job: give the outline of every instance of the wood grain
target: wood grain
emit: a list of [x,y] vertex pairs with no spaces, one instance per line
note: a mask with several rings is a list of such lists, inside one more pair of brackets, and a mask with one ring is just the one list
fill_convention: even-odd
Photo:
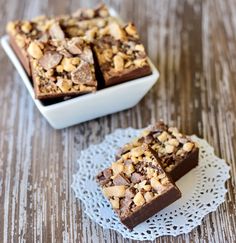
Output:
[[[118,128],[134,127],[141,128],[161,118],[171,124],[176,124],[186,133],[194,133],[206,139],[214,146],[216,153],[231,165],[231,178],[226,184],[228,191],[225,202],[214,212],[205,217],[201,225],[188,234],[175,237],[160,237],[155,242],[236,242],[236,158],[235,154],[236,146],[236,29],[236,1],[232,0],[157,0],[128,0],[111,0],[106,2],[117,10],[126,21],[131,20],[136,23],[143,41],[151,58],[161,72],[160,80],[142,101],[132,109],[104,117],[59,131],[53,130],[44,119],[34,105],[19,76],[1,49],[0,50],[0,201],[0,242],[129,242],[113,231],[105,230],[87,218],[83,211],[83,205],[75,198],[71,188],[72,176],[77,170],[76,162],[81,150],[92,144],[101,142],[106,135]],[[0,0],[0,35],[4,34],[6,21],[19,18],[29,18],[41,14],[53,15],[71,12],[80,6],[92,6],[100,1],[60,1]]]

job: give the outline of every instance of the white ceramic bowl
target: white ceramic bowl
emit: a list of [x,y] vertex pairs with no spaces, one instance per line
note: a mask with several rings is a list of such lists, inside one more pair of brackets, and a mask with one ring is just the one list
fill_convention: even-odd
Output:
[[21,64],[10,45],[9,42],[8,36],[3,36],[1,39],[1,43],[6,53],[14,65],[22,79],[32,98],[41,113],[47,120],[53,128],[60,129],[103,116],[133,107],[138,103],[151,88],[159,78],[159,74],[157,70],[150,60],[149,61],[152,70],[152,74],[148,76],[140,78],[120,84],[100,90],[94,93],[87,94],[64,101],[49,105],[45,105],[39,100],[35,98],[34,91],[30,80]]

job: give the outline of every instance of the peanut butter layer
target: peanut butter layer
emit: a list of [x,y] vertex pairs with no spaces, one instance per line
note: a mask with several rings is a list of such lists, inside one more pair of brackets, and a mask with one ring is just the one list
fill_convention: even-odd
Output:
[[81,94],[95,91],[97,87],[97,82],[95,76],[94,64],[92,52],[90,46],[84,39],[77,37],[73,38],[60,40],[53,39],[46,42],[32,41],[27,49],[28,54],[30,57],[30,61],[36,97],[40,99],[71,96],[75,96]]
[[102,35],[95,41],[94,48],[96,56],[98,60],[99,65],[104,78],[105,84],[107,86],[119,83],[141,77],[151,74],[151,70],[148,62],[146,53],[143,44],[142,45],[136,29],[134,25],[130,23],[122,28],[117,22],[110,22],[108,26]]
[[97,179],[102,189],[103,194],[108,198],[113,208],[119,216],[121,220],[127,227],[131,229],[153,215],[179,198],[180,198],[181,194],[177,187],[173,184],[171,180],[165,172],[158,160],[154,151],[146,144],[132,149],[121,157],[108,168],[98,174]]
[[197,166],[198,162],[198,158],[199,150],[196,144],[192,141],[190,137],[180,133],[176,127],[169,127],[161,121],[154,125],[144,130],[142,134],[138,138],[133,140],[132,142],[125,145],[118,151],[117,155],[118,159],[122,154],[128,153],[132,148],[139,146],[143,143],[147,143],[157,154],[166,172],[168,172],[173,180],[176,181],[184,175],[193,168]]

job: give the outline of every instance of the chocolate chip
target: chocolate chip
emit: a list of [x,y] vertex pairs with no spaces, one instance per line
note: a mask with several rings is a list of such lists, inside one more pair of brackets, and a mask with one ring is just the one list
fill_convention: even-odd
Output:
[[49,38],[48,34],[47,33],[43,33],[39,38],[38,40],[41,42],[46,43],[48,42]]
[[143,180],[145,178],[139,173],[135,172],[131,175],[131,179],[132,183],[137,183]]
[[131,165],[132,164],[132,160],[130,159],[128,159],[124,161],[124,164],[127,165]]
[[188,142],[187,138],[178,138],[178,141],[182,144],[184,144]]
[[144,137],[144,142],[148,144],[152,143],[153,139],[153,136],[150,134]]
[[89,63],[92,64],[94,63],[93,55],[91,49],[89,48],[84,48],[83,52],[79,55],[81,59],[85,60],[84,61]]
[[63,55],[64,57],[69,58],[73,57],[73,56],[70,52],[63,48],[62,47],[59,51],[59,53]]
[[120,200],[120,211],[119,213],[121,217],[125,217],[125,216],[129,215],[130,211],[130,206],[132,203],[132,199],[130,198],[125,197],[125,198]]
[[145,141],[144,137],[142,137],[138,139],[138,143],[144,143],[144,139]]
[[72,80],[74,83],[81,84],[88,84],[92,82],[93,80],[93,78],[89,64],[83,61],[82,61],[78,67],[71,73]]
[[109,183],[109,179],[106,179],[102,173],[99,173],[96,178],[97,182],[102,186],[107,185]]
[[103,173],[104,177],[106,178],[110,178],[112,175],[112,170],[108,168],[104,170]]
[[82,49],[80,45],[81,45],[81,39],[77,38],[73,38],[69,41],[68,42],[66,47],[69,52],[75,55],[81,54],[82,53]]
[[116,176],[113,180],[114,185],[129,185],[130,183],[128,179],[124,176],[125,175],[121,173],[117,175]]
[[49,32],[50,36],[54,39],[54,38],[59,40],[63,40],[65,37],[65,35],[59,24],[60,23],[55,23],[50,27]]
[[46,70],[48,70],[57,66],[60,62],[62,58],[62,54],[61,56],[59,53],[51,51],[49,51],[45,53],[39,60],[40,65]]
[[128,188],[130,189],[126,189],[125,196],[127,198],[131,198],[132,199],[135,195],[135,189],[133,188]]

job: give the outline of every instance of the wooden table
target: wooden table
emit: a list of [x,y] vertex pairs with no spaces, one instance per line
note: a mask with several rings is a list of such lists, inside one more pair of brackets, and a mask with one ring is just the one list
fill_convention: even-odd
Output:
[[[149,55],[160,71],[161,75],[160,80],[139,104],[132,109],[104,117],[62,130],[57,131],[51,128],[35,107],[19,76],[1,48],[0,51],[0,197],[0,242],[128,242],[114,231],[104,230],[88,218],[83,212],[83,206],[75,197],[71,188],[72,176],[77,170],[76,162],[81,150],[92,144],[101,142],[106,134],[113,132],[117,128],[135,127],[141,128],[161,118],[170,123],[178,125],[182,131],[190,134],[194,133],[208,140],[214,147],[217,155],[225,159],[231,166],[231,178],[227,183],[228,194],[224,203],[214,212],[205,217],[201,225],[188,234],[175,237],[161,237],[155,242],[236,242],[236,198],[235,194],[236,172],[235,156],[236,144],[236,30],[236,0],[211,0],[207,1],[193,0],[112,0],[107,2],[117,10],[125,20],[131,20],[136,23]],[[7,21],[19,18],[29,18],[41,14],[59,14],[71,12],[80,6],[93,5],[99,1],[57,1],[27,0],[0,0],[1,35],[4,34],[4,28]]]

